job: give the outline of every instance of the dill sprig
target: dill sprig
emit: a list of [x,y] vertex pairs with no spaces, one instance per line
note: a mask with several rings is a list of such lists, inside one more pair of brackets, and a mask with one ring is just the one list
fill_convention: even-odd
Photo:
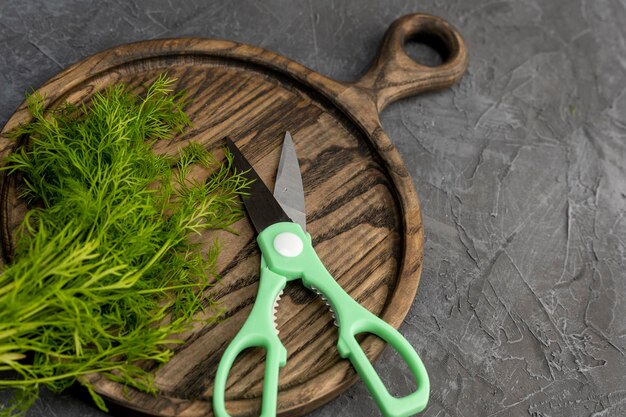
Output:
[[[153,153],[154,141],[169,139],[191,124],[183,110],[185,95],[173,91],[174,80],[160,75],[141,97],[119,84],[93,96],[88,106],[66,104],[47,113],[42,96],[32,95],[27,99],[32,121],[11,132],[14,137],[28,136],[28,144],[5,158],[3,169],[10,174],[20,172],[23,178],[21,197],[32,203],[18,233],[13,261],[0,273],[0,389],[13,389],[14,403],[0,411],[0,416],[23,415],[36,398],[40,385],[58,393],[78,380],[86,386],[99,408],[106,410],[104,402],[82,376],[97,372],[113,380],[147,392],[156,392],[152,375],[138,364],[147,362],[164,363],[172,356],[171,344],[178,342],[175,335],[187,329],[198,313],[209,307],[213,319],[219,313],[207,290],[216,277],[217,242],[203,255],[198,244],[189,243],[189,236],[207,229],[226,228],[243,215],[237,198],[249,185],[241,173],[232,173],[232,159],[228,152],[222,164],[200,145],[193,143],[182,149],[176,158]],[[200,165],[214,172],[206,181],[191,180],[189,173],[193,165]]]

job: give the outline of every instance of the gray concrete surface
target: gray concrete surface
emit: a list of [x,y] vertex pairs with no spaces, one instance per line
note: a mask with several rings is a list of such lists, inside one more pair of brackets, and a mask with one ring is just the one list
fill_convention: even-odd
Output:
[[[355,80],[368,65],[387,26],[398,16],[420,10],[442,16],[458,27],[469,45],[470,66],[460,85],[446,91],[410,99],[391,105],[383,114],[384,127],[400,151],[413,176],[421,200],[427,240],[422,283],[402,331],[418,349],[430,372],[432,388],[430,404],[422,416],[626,416],[626,278],[624,270],[626,243],[626,8],[625,0],[481,0],[375,1],[305,0],[237,1],[0,0],[0,125],[6,121],[30,87],[36,87],[64,67],[102,49],[132,41],[162,37],[191,36],[227,38],[269,48],[326,75],[341,80]],[[316,417],[380,415],[361,383],[311,415]],[[28,416],[95,417],[104,414],[72,397],[44,394]],[[378,366],[393,390],[405,390],[408,376],[387,353]]]

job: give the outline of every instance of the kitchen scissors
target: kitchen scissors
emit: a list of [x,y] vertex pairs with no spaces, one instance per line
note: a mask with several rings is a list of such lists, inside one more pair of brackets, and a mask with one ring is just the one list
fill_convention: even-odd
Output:
[[[406,417],[422,411],[428,402],[430,388],[428,374],[418,354],[406,339],[393,327],[363,307],[346,293],[325,268],[313,248],[310,234],[306,232],[306,218],[304,202],[304,193],[300,169],[291,134],[287,132],[284,138],[274,191],[273,195],[234,143],[227,137],[226,144],[233,156],[234,166],[251,181],[249,193],[241,198],[251,221],[258,234],[257,241],[261,251],[260,283],[254,306],[243,326],[224,352],[216,373],[213,397],[213,409],[216,417],[228,417],[225,405],[225,392],[227,377],[237,356],[247,348],[258,347],[265,349],[266,355],[262,398],[261,417],[272,417],[276,415],[279,369],[287,363],[287,353],[278,336],[275,321],[275,314],[277,303],[288,281],[301,279],[304,286],[318,293],[328,304],[335,317],[339,332],[337,348],[340,356],[350,361],[365,384],[385,417]],[[395,397],[390,394],[357,341],[356,336],[361,333],[371,333],[381,338],[396,349],[414,376],[417,390],[402,398]]]

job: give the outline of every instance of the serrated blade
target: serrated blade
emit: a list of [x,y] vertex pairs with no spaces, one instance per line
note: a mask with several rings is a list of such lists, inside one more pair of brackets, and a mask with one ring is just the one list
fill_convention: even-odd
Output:
[[273,317],[273,326],[276,334],[279,335],[279,333],[277,321],[277,312],[278,304],[283,294],[284,290],[281,290],[274,301],[273,308],[273,314],[272,319]]
[[304,198],[304,193],[300,168],[291,134],[286,132],[284,138],[276,179],[273,195],[285,212],[293,222],[298,223],[306,232],[306,216]]
[[318,295],[326,305],[330,312],[332,316],[333,320],[333,324],[337,327],[339,327],[339,319],[336,313],[335,314],[335,309],[334,307],[328,298],[317,288],[311,285],[310,289]]

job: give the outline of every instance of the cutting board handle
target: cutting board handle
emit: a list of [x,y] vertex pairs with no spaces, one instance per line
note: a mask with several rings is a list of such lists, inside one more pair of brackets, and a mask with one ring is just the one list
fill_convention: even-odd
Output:
[[[448,87],[458,81],[467,67],[467,49],[461,36],[455,28],[443,19],[429,14],[417,13],[404,16],[395,21],[386,32],[377,56],[364,76],[353,85],[366,90],[376,103],[379,112],[388,104],[398,99],[428,91]],[[404,44],[413,40],[420,41],[434,48],[443,57],[443,64],[431,67],[417,63],[407,55],[404,49]]]

